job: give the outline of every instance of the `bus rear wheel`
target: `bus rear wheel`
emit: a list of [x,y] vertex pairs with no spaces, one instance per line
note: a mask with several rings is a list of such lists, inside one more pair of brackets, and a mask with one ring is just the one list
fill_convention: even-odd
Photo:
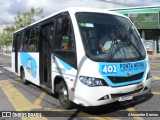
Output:
[[25,74],[24,70],[21,70],[21,80],[24,82],[22,83],[26,85],[30,83],[25,79]]
[[73,106],[73,102],[69,100],[69,96],[68,92],[67,87],[64,81],[62,81],[57,85],[58,89],[58,92],[57,90],[58,94],[58,98],[61,105],[64,109],[71,109]]

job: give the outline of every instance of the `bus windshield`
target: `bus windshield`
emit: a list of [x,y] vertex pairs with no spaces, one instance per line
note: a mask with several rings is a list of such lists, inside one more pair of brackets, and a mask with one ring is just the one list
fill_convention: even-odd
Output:
[[98,13],[80,12],[76,12],[76,17],[80,31],[81,36],[86,54],[89,58],[95,61],[117,62],[133,61],[145,59],[146,53],[142,42],[140,37],[132,23],[127,18],[115,15],[106,14],[102,13]]

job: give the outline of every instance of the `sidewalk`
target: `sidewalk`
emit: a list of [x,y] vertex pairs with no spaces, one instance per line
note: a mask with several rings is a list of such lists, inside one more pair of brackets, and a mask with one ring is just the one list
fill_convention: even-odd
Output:
[[11,57],[11,54],[3,54],[6,56]]
[[11,56],[11,51],[1,51],[0,54],[1,55]]
[[0,55],[10,56],[11,58],[11,54],[2,54]]

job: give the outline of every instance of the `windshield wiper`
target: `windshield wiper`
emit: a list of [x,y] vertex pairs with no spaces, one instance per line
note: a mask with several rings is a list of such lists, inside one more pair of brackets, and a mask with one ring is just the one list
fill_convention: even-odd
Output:
[[[108,51],[107,62],[111,61],[111,59],[112,57],[111,57],[112,56],[112,52],[114,48],[114,45],[120,46],[118,44],[117,38],[115,37],[112,40],[111,46],[108,53]],[[119,48],[119,47],[118,48]],[[120,49],[119,50],[120,50]]]
[[139,59],[142,59],[143,57],[143,56],[139,50],[134,44],[132,41],[128,40],[127,42],[129,42],[129,44],[130,44],[135,48],[139,55],[140,56]]
[[[122,59],[123,58],[120,59],[119,57],[119,60],[117,58],[116,61],[118,60],[119,62],[121,59],[121,61],[125,59],[129,60],[130,59],[130,60],[135,59],[140,60],[144,58],[143,56],[137,47],[128,39],[127,39],[121,43],[118,43],[118,39],[114,38],[112,41],[112,43],[108,54],[107,61],[107,62],[111,61],[115,61],[113,59],[113,55],[117,54],[116,50],[117,51],[120,52],[121,55],[125,57]],[[125,53],[127,52],[124,48],[126,45],[126,48],[133,46],[133,47],[137,53],[137,58],[129,58],[129,57],[126,55],[130,53]],[[123,47],[120,47],[121,44]]]

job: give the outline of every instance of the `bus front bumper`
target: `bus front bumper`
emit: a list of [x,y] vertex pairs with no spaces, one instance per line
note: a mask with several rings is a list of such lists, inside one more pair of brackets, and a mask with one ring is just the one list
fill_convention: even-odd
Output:
[[73,100],[74,103],[84,106],[96,106],[103,105],[111,103],[118,101],[124,101],[133,99],[136,96],[138,96],[149,92],[151,88],[150,84],[152,80],[152,78],[150,78],[138,84],[131,85],[120,87],[108,87],[104,86],[94,87],[89,87],[83,84],[80,85],[76,87],[75,94],[75,96]]

